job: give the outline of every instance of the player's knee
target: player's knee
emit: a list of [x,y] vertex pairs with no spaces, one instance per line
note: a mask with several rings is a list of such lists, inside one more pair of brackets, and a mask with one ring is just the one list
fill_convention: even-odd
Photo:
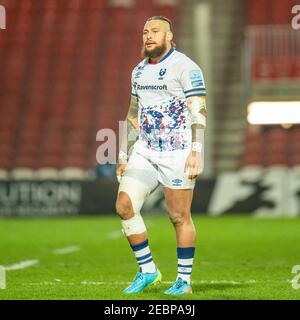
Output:
[[118,197],[116,203],[116,210],[118,214],[122,219],[127,220],[133,217],[134,215],[132,204],[130,199],[128,195],[124,192],[120,192],[118,195]]
[[180,211],[178,212],[172,212],[169,216],[170,219],[172,223],[175,227],[180,226],[187,224],[193,224],[193,222],[191,216],[189,212]]
[[181,211],[183,212],[176,211],[178,212],[171,212],[173,213],[169,215],[169,217],[171,221],[174,226],[181,226],[185,224],[185,223],[189,223],[189,217],[186,212]]

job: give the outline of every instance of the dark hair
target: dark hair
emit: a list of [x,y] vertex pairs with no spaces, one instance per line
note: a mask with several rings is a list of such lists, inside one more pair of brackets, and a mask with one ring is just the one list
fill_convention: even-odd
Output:
[[[149,18],[148,18],[146,22],[154,20],[159,20],[164,21],[168,23],[170,28],[170,31],[173,32],[173,26],[171,20],[170,20],[167,18],[163,16],[153,16]],[[174,41],[172,40],[171,39],[171,44],[173,48],[176,48],[176,45]]]
[[170,20],[167,18],[163,16],[154,16],[150,17],[148,20],[147,18],[147,22],[149,21],[156,20],[160,20],[164,21],[168,23],[170,27],[170,30],[173,31],[173,28],[171,20]]

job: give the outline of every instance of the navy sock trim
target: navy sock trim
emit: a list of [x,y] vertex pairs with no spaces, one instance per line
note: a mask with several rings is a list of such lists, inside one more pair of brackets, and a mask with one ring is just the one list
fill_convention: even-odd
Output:
[[134,251],[138,251],[147,247],[148,245],[148,240],[145,240],[145,241],[139,244],[133,245],[131,245],[132,250]]
[[191,275],[191,272],[178,272],[178,274]]
[[137,259],[137,261],[145,260],[144,259],[151,257],[151,253],[145,255],[143,256],[135,258]]
[[192,268],[194,266],[190,265],[186,265],[178,264],[178,267],[190,268],[188,267]]
[[151,258],[143,262],[139,263],[139,265],[142,265],[150,262],[153,261],[152,256]]
[[194,257],[195,247],[189,247],[187,248],[177,248],[177,255],[178,259],[189,259]]

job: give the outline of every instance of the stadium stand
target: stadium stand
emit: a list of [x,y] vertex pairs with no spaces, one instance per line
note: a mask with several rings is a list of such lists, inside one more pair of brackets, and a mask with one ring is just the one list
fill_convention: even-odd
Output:
[[248,0],[247,3],[248,23],[251,25],[285,25],[290,24],[291,17],[290,13],[292,8],[298,2],[293,0],[272,0],[271,2],[268,0]]
[[131,71],[140,59],[141,29],[146,19],[153,14],[163,14],[174,20],[177,12],[171,1],[148,1],[70,0],[47,0],[43,1],[29,0],[16,1],[4,0],[0,3],[6,7],[9,17],[14,17],[14,22],[0,38],[0,83],[1,87],[0,98],[0,179],[9,176],[16,179],[46,178],[85,179],[87,170],[96,166],[95,156],[97,147],[96,134],[99,129],[110,128],[118,132],[118,121],[124,119],[129,100]]
[[287,129],[277,126],[262,126],[260,129],[253,132],[254,131],[249,129],[244,141],[244,152],[241,161],[241,167],[250,166],[263,166],[267,167],[274,166],[282,166],[291,167],[300,165],[300,149],[299,145],[300,137],[300,125],[296,125]]
[[[292,8],[297,2],[290,0],[283,1],[277,0],[271,2],[267,0],[249,0],[247,4],[248,26],[248,42],[250,50],[249,55],[250,67],[249,87],[251,92],[249,94],[253,100],[268,100],[272,101],[289,100],[299,100],[300,70],[299,64],[300,58],[300,34],[291,28]],[[300,149],[299,147],[300,129],[299,125],[295,125],[288,128],[284,128],[278,125],[273,125],[269,126],[265,125],[258,128],[250,125],[246,131],[244,142],[244,150],[240,163],[242,167],[249,166],[264,166],[266,167],[277,166],[291,167],[300,165]],[[270,4],[272,8],[270,11]]]
[[[175,34],[179,7],[174,0],[101,0],[44,0],[2,0],[1,4],[6,6],[8,19],[13,16],[14,20],[0,38],[0,156],[0,177],[51,179],[76,177],[83,179],[89,169],[94,169],[97,164],[95,156],[99,143],[95,141],[98,129],[111,128],[118,134],[118,121],[124,119],[129,100],[131,70],[140,59],[141,36],[140,31],[147,17],[156,14],[164,15],[175,21]],[[225,79],[231,85],[225,88],[223,78],[229,68],[228,61],[235,61],[240,53],[237,49],[240,45],[240,34],[232,33],[244,29],[243,20],[235,21],[234,15],[243,16],[244,9],[238,7],[239,1],[214,1],[214,16],[220,14],[220,23],[213,26],[219,30],[214,39],[215,68],[214,77],[219,77],[219,87],[213,82],[215,108],[226,108],[226,114],[232,116],[232,120],[226,122],[223,113],[215,115],[216,127],[222,134],[217,133],[216,156],[220,163],[215,172],[236,168],[236,163],[228,165],[226,156],[239,159],[241,165],[264,165],[283,164],[291,166],[300,165],[299,148],[295,142],[299,139],[298,127],[287,129],[276,128],[287,133],[287,145],[273,141],[277,136],[262,130],[258,136],[248,133],[244,141],[238,139],[245,130],[242,122],[241,101],[244,101],[239,65],[235,63],[230,66],[232,79]],[[300,77],[300,57],[299,46],[292,45],[299,42],[299,31],[296,36],[290,29],[291,8],[295,1],[272,1],[272,10],[268,10],[269,0],[248,0],[247,8],[248,27],[252,27],[256,45],[255,60],[251,65],[252,79],[257,82],[268,80],[271,84],[280,79],[296,83]],[[227,8],[239,8],[227,17],[232,23],[231,28],[225,29],[221,17]],[[265,52],[267,45],[279,43],[280,57]],[[223,45],[231,54],[227,60],[227,52],[220,50],[220,44],[232,32],[231,46],[225,41]],[[220,86],[224,87],[228,101],[225,101]],[[268,149],[264,150],[262,141],[268,141]],[[289,156],[279,155],[280,152],[287,152]],[[244,145],[244,152],[240,151],[239,145]],[[292,48],[287,53],[284,48]],[[220,151],[226,147],[227,153]]]

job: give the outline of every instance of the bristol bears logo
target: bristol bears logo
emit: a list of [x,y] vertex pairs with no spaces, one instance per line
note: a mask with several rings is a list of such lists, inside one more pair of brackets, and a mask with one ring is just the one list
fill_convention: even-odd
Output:
[[162,70],[161,68],[159,73],[160,77],[157,79],[159,80],[163,80],[163,77],[166,73],[166,68],[162,68]]

